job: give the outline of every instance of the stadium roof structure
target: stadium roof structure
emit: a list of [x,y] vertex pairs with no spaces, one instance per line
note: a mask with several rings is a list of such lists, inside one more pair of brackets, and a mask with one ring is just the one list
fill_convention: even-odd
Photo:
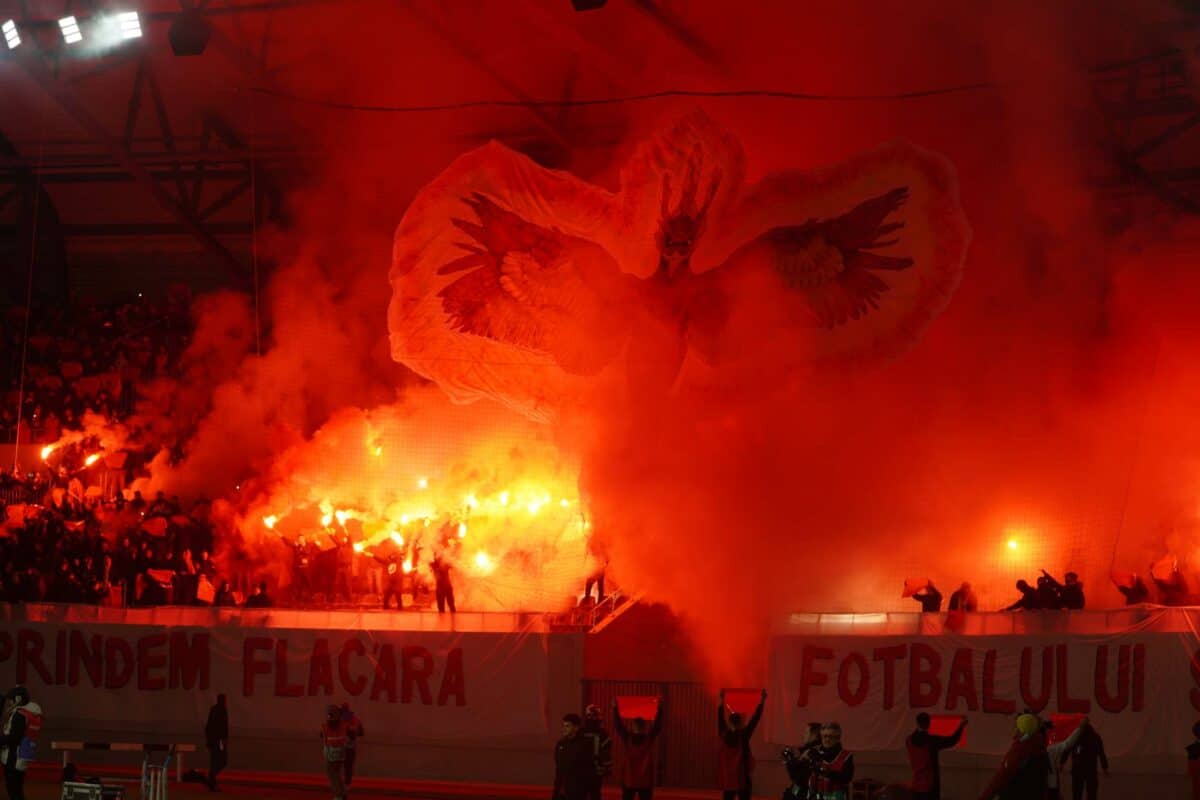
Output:
[[[769,3],[752,13],[729,2],[651,0],[574,4],[568,0],[493,0],[486,2],[343,0],[0,0],[0,25],[11,19],[20,45],[0,45],[0,241],[20,242],[34,219],[74,255],[96,249],[127,250],[151,241],[180,243],[223,283],[245,285],[251,266],[252,235],[268,223],[288,223],[289,198],[336,173],[338,163],[379,161],[380,224],[394,225],[411,195],[465,148],[496,138],[544,164],[598,176],[611,169],[621,148],[649,125],[659,101],[629,98],[662,92],[806,91],[836,95],[936,86],[974,76],[947,76],[927,65],[897,72],[905,57],[904,41],[876,18],[909,14],[905,3],[882,9],[871,3],[835,22],[805,4]],[[1194,10],[1178,3],[1179,22],[1105,43],[1104,51],[1075,54],[1097,65],[1091,101],[1102,109],[1104,146],[1113,153],[1112,168],[1096,179],[1118,191],[1148,191],[1187,211],[1200,209],[1200,157],[1194,140],[1200,121],[1195,75]],[[103,25],[119,13],[137,12],[141,36],[123,39]],[[815,42],[845,39],[845,63],[829,63],[830,48]],[[59,20],[74,16],[83,39],[67,44]],[[839,103],[818,101],[807,113],[819,123]],[[722,109],[750,101],[724,97]]]

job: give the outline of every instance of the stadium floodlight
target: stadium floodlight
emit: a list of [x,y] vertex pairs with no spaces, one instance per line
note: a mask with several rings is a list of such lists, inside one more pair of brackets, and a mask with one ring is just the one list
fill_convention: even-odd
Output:
[[65,43],[72,44],[82,41],[83,37],[79,24],[74,16],[66,16],[58,21]]
[[14,20],[9,19],[1,26],[8,49],[14,49],[21,44],[21,39]]
[[121,12],[116,15],[116,18],[121,38],[125,40],[136,38],[140,38],[142,34],[139,17],[137,12]]

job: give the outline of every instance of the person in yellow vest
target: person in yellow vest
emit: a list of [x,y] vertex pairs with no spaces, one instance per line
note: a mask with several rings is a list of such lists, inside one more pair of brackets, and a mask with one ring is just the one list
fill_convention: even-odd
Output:
[[345,762],[348,734],[348,725],[343,716],[341,708],[336,705],[328,705],[326,721],[320,727],[327,773],[334,800],[344,800],[346,795],[345,782]]

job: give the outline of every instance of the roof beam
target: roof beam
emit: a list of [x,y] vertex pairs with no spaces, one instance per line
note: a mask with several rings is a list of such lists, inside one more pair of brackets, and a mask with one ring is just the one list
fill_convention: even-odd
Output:
[[478,54],[477,49],[472,47],[440,20],[438,12],[428,13],[420,8],[414,3],[408,3],[406,7],[412,15],[428,29],[439,37],[465,61],[488,76],[503,89],[522,103],[538,127],[556,144],[569,152],[573,149],[573,145],[556,123],[556,119],[543,108],[536,105],[533,98],[489,64]]
[[246,283],[248,270],[237,258],[192,216],[182,204],[170,195],[153,175],[133,157],[128,148],[108,132],[105,128],[88,110],[70,87],[55,78],[36,53],[22,53],[19,48],[16,61],[36,84],[103,147],[117,163],[141,185],[157,204],[189,232],[213,256],[214,260],[237,285]]

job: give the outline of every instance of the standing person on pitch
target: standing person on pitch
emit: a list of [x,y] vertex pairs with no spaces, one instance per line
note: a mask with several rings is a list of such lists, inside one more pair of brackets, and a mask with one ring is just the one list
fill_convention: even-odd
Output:
[[747,724],[741,714],[733,711],[726,720],[725,691],[721,690],[719,699],[718,720],[718,732],[721,741],[718,757],[718,778],[723,800],[750,800],[752,793],[752,781],[755,762],[750,747],[750,741],[763,714],[767,692],[763,690],[758,706]]
[[1200,800],[1200,722],[1196,722],[1192,729],[1194,740],[1186,749],[1188,771],[1192,787],[1192,800]]
[[[1070,735],[1063,741],[1047,745],[1046,750],[1049,762],[1046,789],[1046,800],[1061,800],[1061,781],[1060,766],[1066,759],[1071,751],[1077,744],[1083,733],[1089,726],[1089,721],[1087,717],[1083,717],[1080,723]],[[1042,736],[1048,740],[1052,724],[1042,720]]]
[[592,748],[594,768],[592,778],[589,783],[587,800],[601,800],[602,782],[612,771],[612,742],[604,727],[600,707],[593,704],[586,707],[583,726],[579,734],[589,741]]
[[1016,718],[1016,736],[996,772],[979,796],[979,800],[1034,800],[1046,797],[1050,764],[1047,754],[1046,745],[1039,719],[1033,713],[1024,713]]
[[346,723],[343,719],[341,707],[330,704],[327,708],[327,715],[320,732],[323,743],[323,752],[327,775],[334,800],[344,800],[346,795],[345,780],[345,760],[348,736]]
[[815,800],[848,800],[850,785],[853,779],[855,767],[852,754],[841,745],[842,731],[840,724],[836,722],[824,723],[821,729],[821,745],[809,753],[813,764],[810,780],[810,799]]
[[786,748],[783,752],[783,762],[792,784],[783,790],[781,800],[804,800],[808,797],[813,763],[810,753],[820,745],[821,723],[809,723],[807,738],[804,744],[796,748]]
[[913,774],[911,785],[914,800],[940,800],[940,773],[939,754],[941,750],[955,747],[961,739],[967,720],[963,718],[954,733],[949,736],[941,736],[930,733],[931,718],[929,714],[922,712],[917,715],[916,720],[917,729],[905,740],[908,758]]
[[592,742],[580,733],[583,721],[579,715],[571,713],[564,716],[562,722],[562,736],[556,744],[555,751],[555,777],[551,800],[586,800],[595,772],[595,763]]
[[660,700],[654,719],[648,730],[646,720],[641,717],[634,718],[627,729],[621,717],[618,704],[614,698],[613,707],[614,725],[616,733],[622,743],[622,754],[619,770],[619,778],[622,788],[622,800],[652,800],[655,777],[655,743],[662,726],[664,701]]
[[358,739],[365,735],[365,730],[361,720],[351,709],[348,702],[344,702],[341,707],[341,714],[346,727],[347,740],[346,744],[344,781],[347,788],[351,786],[356,756]]
[[205,727],[205,739],[210,758],[207,784],[210,792],[218,792],[217,776],[228,764],[228,753],[227,748],[229,733],[229,723],[225,694],[218,694],[216,702],[210,709]]
[[1097,800],[1098,788],[1098,766],[1102,768],[1107,778],[1109,767],[1102,739],[1093,726],[1080,724],[1080,735],[1073,748],[1061,757],[1064,762],[1071,758],[1072,800],[1081,800],[1086,789],[1088,800]]
[[8,692],[5,698],[6,711],[0,725],[0,759],[3,763],[6,790],[10,800],[24,800],[25,773],[28,767],[36,758],[36,743],[42,724],[42,711],[39,705],[31,700],[30,692],[23,686],[18,685]]

